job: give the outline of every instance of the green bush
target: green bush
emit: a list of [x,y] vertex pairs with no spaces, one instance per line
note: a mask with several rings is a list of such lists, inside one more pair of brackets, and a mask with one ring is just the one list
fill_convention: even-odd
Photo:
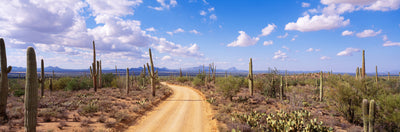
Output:
[[102,81],[103,87],[111,87],[112,85],[112,81],[113,81],[115,77],[112,73],[107,73],[109,74],[102,74]]
[[192,82],[194,86],[200,86],[204,85],[204,81],[199,78],[195,77]]
[[56,80],[53,80],[53,84],[54,84],[53,86],[54,90],[64,90],[67,86],[71,79],[70,77],[63,77]]
[[242,81],[239,81],[241,80],[232,76],[230,76],[225,79],[225,78],[218,79],[216,83],[217,87],[217,91],[221,92],[224,97],[229,98],[232,102],[232,97],[236,95],[239,92]]
[[184,77],[177,77],[176,80],[181,83],[183,83],[190,80],[187,79],[189,78],[182,76]]
[[86,90],[90,89],[90,84],[92,84],[91,80],[86,78],[71,78],[69,82],[67,84],[65,88],[65,91],[70,91],[79,90],[86,89]]

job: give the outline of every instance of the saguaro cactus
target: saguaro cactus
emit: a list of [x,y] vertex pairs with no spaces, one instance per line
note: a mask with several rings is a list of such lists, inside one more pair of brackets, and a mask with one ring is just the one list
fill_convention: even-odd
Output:
[[1,68],[1,72],[0,77],[1,75],[0,93],[0,124],[1,124],[8,121],[8,118],[6,112],[7,105],[8,87],[8,73],[10,73],[12,68],[13,67],[9,66],[7,68],[7,62],[5,44],[3,38],[0,38],[0,52]]
[[27,52],[27,60],[26,79],[24,105],[25,105],[24,110],[25,115],[24,118],[24,123],[25,131],[28,132],[35,132],[36,130],[37,118],[38,96],[38,86],[37,67],[35,50],[31,47],[28,47]]
[[390,72],[388,72],[388,82],[390,79]]
[[356,79],[360,79],[359,78],[360,71],[359,73],[360,70],[359,67],[357,67],[356,72]]
[[375,105],[376,105],[374,100],[372,100],[370,101],[369,112],[369,132],[373,132],[374,130],[374,126],[375,120],[374,116],[375,118]]
[[281,76],[280,81],[280,100],[283,100],[284,93],[283,82],[283,76]]
[[155,87],[156,74],[159,74],[154,72],[154,67],[151,51],[150,47],[149,49],[149,53],[151,66],[151,71],[149,66],[148,62],[147,64],[149,73],[149,75],[151,79],[152,94],[153,98],[155,95],[155,91],[156,85]]
[[252,62],[252,58],[250,58],[249,67],[249,72],[248,76],[249,86],[250,95],[253,96],[253,77]]
[[50,78],[49,80],[49,84],[50,94],[52,91],[53,87],[52,78]]
[[183,77],[182,70],[180,67],[179,77]]
[[368,101],[367,99],[363,99],[362,104],[363,118],[363,124],[364,132],[368,132]]
[[126,93],[129,94],[129,68],[127,68],[126,71]]
[[99,70],[98,68],[99,74],[99,88],[102,88],[102,68],[101,59],[99,62]]
[[376,74],[375,78],[376,82],[376,87],[379,88],[379,87],[378,83],[379,85],[378,80],[378,74],[377,65],[375,69],[376,69]]
[[39,80],[40,85],[41,89],[41,97],[45,96],[44,95],[44,84],[45,80],[44,67],[44,62],[42,58],[41,61],[41,78]]
[[93,83],[94,91],[97,92],[97,77],[98,73],[97,75],[96,64],[96,54],[95,47],[95,43],[93,40],[93,59],[92,68],[90,72],[91,72],[91,76],[93,80]]
[[323,101],[323,73],[321,70],[320,75],[320,101]]
[[364,79],[366,74],[365,73],[365,69],[366,71],[365,67],[366,69],[365,64],[365,50],[363,50],[362,64],[362,78]]

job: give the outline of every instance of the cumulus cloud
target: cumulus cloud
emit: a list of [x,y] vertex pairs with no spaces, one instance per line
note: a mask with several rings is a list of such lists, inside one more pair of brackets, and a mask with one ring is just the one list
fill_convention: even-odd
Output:
[[345,50],[338,53],[337,52],[337,56],[352,56],[354,52],[360,52],[360,49],[354,48],[353,48],[349,47],[351,48],[346,48]]
[[357,37],[362,38],[369,37],[373,37],[380,34],[381,32],[381,30],[377,31],[376,32],[370,29],[366,29],[368,30],[365,30],[362,32],[356,34]]
[[277,36],[277,38],[286,38],[288,35],[288,33],[286,33],[283,35]]
[[166,61],[167,60],[171,60],[172,58],[173,57],[167,55],[161,58],[163,59],[160,60]]
[[209,18],[212,20],[217,20],[217,16],[215,14],[211,14]]
[[213,7],[211,8],[209,8],[208,11],[211,12],[215,10],[215,8]]
[[291,40],[291,41],[295,41],[298,36],[299,35],[294,35],[292,39]]
[[170,0],[168,4],[166,1],[167,0],[157,0],[157,2],[162,6],[157,7],[149,6],[149,8],[159,11],[161,11],[165,9],[170,9],[171,7],[175,7],[177,5],[177,1],[175,0]]
[[151,28],[147,28],[146,31],[153,32],[155,32],[156,31],[154,27],[149,27]]
[[273,54],[275,54],[273,58],[273,59],[277,59],[284,60],[289,57],[287,56],[288,55],[280,50],[278,50],[278,51]]
[[173,34],[185,32],[186,31],[181,28],[179,28],[177,29],[172,32],[168,31],[170,32],[165,32],[168,34],[172,36]]
[[203,10],[201,10],[200,13],[200,15],[204,16],[208,13]]
[[382,37],[383,41],[387,41],[388,39],[387,35],[383,35]]
[[382,45],[385,47],[396,46],[400,46],[400,42],[395,42],[387,41]]
[[302,2],[302,7],[310,7],[310,3]]
[[342,36],[349,36],[354,34],[354,32],[352,31],[346,30],[342,32]]
[[258,37],[252,38],[243,31],[239,31],[239,35],[240,34],[237,38],[237,40],[236,40],[226,46],[230,47],[245,47],[249,46],[254,45],[259,41],[259,38]]
[[152,44],[154,45],[150,46],[154,48],[161,53],[170,53],[171,55],[187,57],[199,57],[203,56],[203,54],[199,52],[200,47],[196,44],[192,44],[189,46],[182,46],[166,40],[165,38],[159,38],[157,44]]
[[307,52],[311,52],[315,50],[312,48],[310,48],[305,51]]
[[320,60],[330,60],[331,58],[327,56],[324,56],[320,57]]
[[268,36],[270,33],[271,35],[271,33],[277,26],[274,24],[269,24],[264,28],[262,30],[262,34],[258,36]]
[[350,20],[348,19],[346,20],[342,17],[338,15],[327,15],[321,14],[323,15],[316,15],[310,18],[310,16],[308,15],[298,18],[297,22],[291,22],[287,24],[286,23],[285,30],[297,30],[303,32],[314,31],[323,30],[327,30],[341,27],[346,26],[350,23]]
[[194,29],[188,32],[195,34],[199,34],[201,33],[196,30]]
[[321,3],[326,5],[339,4],[349,4],[353,6],[358,6],[358,8],[366,10],[381,11],[386,11],[395,10],[399,9],[400,5],[400,0],[321,0]]
[[282,48],[287,49],[285,50],[290,51],[290,50],[291,49],[286,46],[282,46]]
[[267,41],[264,41],[263,44],[265,46],[272,45],[273,43],[273,41],[271,40]]

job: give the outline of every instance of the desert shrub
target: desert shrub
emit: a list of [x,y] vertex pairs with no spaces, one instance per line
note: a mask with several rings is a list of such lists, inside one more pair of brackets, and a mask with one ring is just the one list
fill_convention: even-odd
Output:
[[181,83],[183,83],[187,81],[189,81],[187,77],[181,76],[183,77],[177,77],[176,80]]
[[192,82],[193,85],[196,86],[200,86],[204,85],[204,81],[199,78],[195,77]]
[[9,93],[13,93],[14,96],[19,97],[23,95],[24,95],[25,82],[24,79],[9,79],[9,84],[10,90],[9,88]]
[[240,83],[241,83],[240,79],[238,79],[232,76],[229,76],[229,77],[222,79],[218,79],[217,82],[217,90],[222,93],[222,94],[225,98],[229,98],[232,102],[232,97],[235,96],[240,89]]
[[84,89],[88,90],[90,88],[90,84],[92,84],[90,79],[86,78],[71,78],[65,87],[65,90],[68,91],[79,90]]
[[53,84],[54,90],[60,90],[65,89],[69,82],[70,82],[71,78],[69,77],[63,77],[56,80],[53,80]]
[[78,113],[82,115],[85,115],[94,113],[98,111],[99,109],[97,108],[99,108],[97,104],[93,102],[90,103],[86,105],[81,105],[78,109]]
[[103,87],[111,87],[112,86],[112,82],[114,79],[115,78],[113,74],[111,73],[107,73],[109,74],[102,74],[102,81]]
[[377,112],[375,117],[377,118],[375,122],[380,126],[383,128],[384,128],[389,131],[400,131],[400,94],[394,94],[386,95],[382,94],[379,98],[378,101],[377,105],[378,105],[380,109]]

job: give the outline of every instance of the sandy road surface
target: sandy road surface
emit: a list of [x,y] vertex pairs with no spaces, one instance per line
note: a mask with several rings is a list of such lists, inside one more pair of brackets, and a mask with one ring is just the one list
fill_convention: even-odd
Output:
[[138,123],[134,126],[129,127],[127,131],[142,132],[156,132],[160,131],[167,132],[204,132],[217,131],[216,122],[211,119],[212,117],[211,107],[205,100],[201,93],[196,91],[195,89],[183,86],[173,85],[167,84],[163,82],[162,85],[167,85],[173,90],[174,94],[172,95],[156,108],[140,119]]

